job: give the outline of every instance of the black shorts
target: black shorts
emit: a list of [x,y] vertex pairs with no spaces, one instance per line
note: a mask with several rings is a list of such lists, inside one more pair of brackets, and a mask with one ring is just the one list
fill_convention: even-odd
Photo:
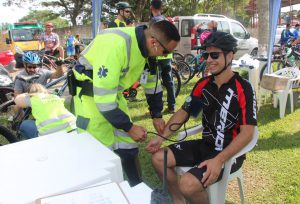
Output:
[[80,46],[79,45],[75,45],[75,52],[76,54],[80,54]]
[[[194,140],[186,141],[174,144],[169,146],[174,155],[176,163],[176,166],[184,166],[189,167],[193,166],[188,172],[195,176],[202,184],[201,180],[203,177],[203,173],[205,173],[206,169],[206,167],[200,168],[197,167],[200,163],[206,160],[214,158],[216,155],[220,153],[220,152],[215,150],[213,146],[204,142],[204,141],[200,139],[201,140]],[[232,173],[238,170],[242,165],[245,158],[246,157],[242,156],[238,158],[237,158],[235,163],[232,166],[231,173]],[[223,168],[217,180],[216,182],[222,179],[223,172]]]

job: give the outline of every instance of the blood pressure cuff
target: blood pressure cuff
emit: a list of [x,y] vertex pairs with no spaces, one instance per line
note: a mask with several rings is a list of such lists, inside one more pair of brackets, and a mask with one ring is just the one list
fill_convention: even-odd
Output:
[[182,109],[186,111],[189,115],[193,117],[197,117],[202,110],[203,106],[203,102],[201,98],[193,96],[188,96],[185,101],[186,102],[182,105]]

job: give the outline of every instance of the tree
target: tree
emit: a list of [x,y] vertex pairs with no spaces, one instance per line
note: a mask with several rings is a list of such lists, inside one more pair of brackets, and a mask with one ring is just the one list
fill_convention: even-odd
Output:
[[58,12],[62,15],[61,16],[70,18],[72,25],[77,25],[77,23],[76,19],[80,16],[84,20],[88,18],[90,18],[92,5],[91,4],[92,1],[90,0],[59,0],[55,1],[46,1],[42,2],[42,5],[47,7],[62,8],[62,10]]
[[32,10],[34,11],[30,11],[30,13],[19,20],[20,22],[27,21],[37,20],[38,21],[41,23],[44,23],[50,21],[54,24],[55,28],[66,27],[68,26],[68,21],[64,19],[60,18],[59,14],[51,12],[52,11],[46,10]]

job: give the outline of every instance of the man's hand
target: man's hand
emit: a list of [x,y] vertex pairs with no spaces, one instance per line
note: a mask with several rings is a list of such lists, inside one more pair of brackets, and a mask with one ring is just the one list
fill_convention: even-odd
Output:
[[204,187],[206,187],[216,182],[222,169],[222,165],[223,165],[222,161],[217,158],[219,157],[215,157],[215,158],[203,161],[198,167],[199,168],[205,167],[205,165],[207,169],[206,171],[203,175],[201,182],[204,183]]
[[147,132],[145,128],[142,127],[137,125],[133,125],[129,131],[128,132],[129,136],[135,141],[137,142],[141,142],[145,140],[147,136]]
[[148,152],[153,154],[154,153],[158,151],[159,150],[162,143],[163,139],[159,137],[156,137],[156,138],[149,140],[151,141],[147,144],[146,148],[146,152],[147,150]]
[[156,130],[158,133],[158,134],[162,135],[163,133],[163,131],[165,127],[165,121],[161,118],[153,118],[153,125]]

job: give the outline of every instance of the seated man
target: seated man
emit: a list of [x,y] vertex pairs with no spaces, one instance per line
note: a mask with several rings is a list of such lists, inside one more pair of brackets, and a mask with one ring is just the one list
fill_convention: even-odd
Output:
[[[251,141],[254,129],[257,124],[255,96],[251,84],[236,73],[232,72],[231,67],[231,63],[236,50],[237,42],[233,36],[227,33],[217,31],[208,36],[204,42],[204,47],[207,51],[204,55],[212,75],[200,79],[196,84],[191,94],[186,100],[182,108],[175,113],[168,122],[162,135],[167,138],[176,127],[187,121],[190,115],[197,116],[201,110],[203,110],[202,117],[203,132],[202,139],[187,141],[182,142],[168,146],[167,181],[168,188],[173,200],[174,204],[185,203],[185,198],[191,203],[208,203],[208,196],[205,188],[218,181],[222,178],[222,167],[225,162],[239,151]],[[160,137],[151,140],[145,149],[152,154],[152,162],[155,169],[160,178],[162,178],[163,172],[163,150],[159,149],[163,141]],[[178,184],[174,168],[176,166],[195,166],[183,175]],[[238,170],[243,162],[244,158],[242,155],[232,167],[232,171]]]
[[45,53],[46,54],[51,55],[55,55],[59,53],[59,59],[64,59],[64,50],[62,46],[60,46],[59,36],[56,33],[52,32],[53,28],[53,24],[51,22],[47,22],[46,24],[45,22],[45,33],[42,33],[39,40],[39,45],[38,49],[40,50],[42,47],[42,43],[44,43]]
[[40,57],[35,53],[29,51],[24,54],[22,58],[24,66],[24,70],[19,73],[16,77],[15,80],[14,93],[15,97],[20,94],[23,93],[27,92],[28,90],[29,85],[33,83],[39,83],[43,85],[47,85],[46,84],[49,78],[50,79],[57,78],[63,75],[63,70],[61,65],[61,61],[58,61],[57,64],[58,65],[56,70],[52,71],[41,68],[38,66],[41,62]]

